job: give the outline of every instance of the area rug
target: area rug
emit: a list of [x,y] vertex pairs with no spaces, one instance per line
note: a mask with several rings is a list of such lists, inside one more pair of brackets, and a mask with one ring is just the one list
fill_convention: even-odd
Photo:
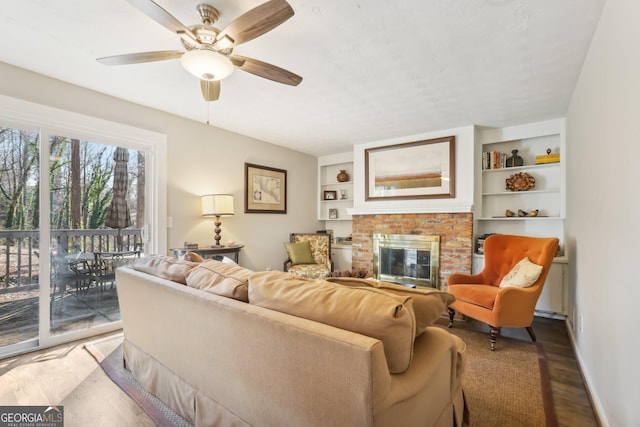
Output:
[[469,410],[471,427],[496,427],[501,426],[536,427],[556,427],[558,423],[554,406],[545,352],[542,344],[522,341],[502,336],[498,338],[498,343],[495,351],[490,351],[489,334],[465,329],[463,324],[459,323],[449,330],[446,326],[447,322],[439,321],[437,325],[460,337],[466,344],[467,364],[463,379],[463,387]]
[[130,397],[155,423],[158,427],[191,427],[190,423],[176,413],[163,402],[152,394],[147,391],[139,384],[130,371],[126,370],[123,365],[122,352],[122,347],[123,335],[118,335],[92,341],[83,346],[94,357],[108,377]]

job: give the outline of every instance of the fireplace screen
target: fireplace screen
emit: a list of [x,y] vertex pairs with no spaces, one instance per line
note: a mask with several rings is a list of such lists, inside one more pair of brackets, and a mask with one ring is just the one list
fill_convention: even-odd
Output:
[[426,286],[438,288],[439,263],[439,236],[407,235],[374,234],[373,239],[374,267],[374,276],[379,280],[406,285]]

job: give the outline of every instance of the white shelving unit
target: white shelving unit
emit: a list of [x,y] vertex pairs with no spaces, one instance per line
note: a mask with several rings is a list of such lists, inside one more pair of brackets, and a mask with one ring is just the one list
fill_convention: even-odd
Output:
[[[560,252],[554,260],[536,308],[536,314],[547,317],[562,318],[567,315],[567,278],[569,261],[564,255],[565,185],[566,176],[564,164],[565,156],[565,119],[559,119],[543,122],[506,128],[481,130],[478,134],[479,144],[476,148],[477,167],[475,177],[474,215],[475,219],[474,232],[475,238],[488,233],[511,234],[544,237],[557,237],[560,241]],[[512,155],[512,150],[518,150],[518,156],[523,157],[523,166],[495,169],[482,169],[482,152],[498,151]],[[512,174],[525,172],[535,178],[535,187],[527,191],[511,191],[506,189],[506,181]],[[549,147],[553,153],[560,153],[560,163],[535,164],[536,156],[545,154]],[[482,269],[484,264],[484,256],[474,253],[472,270],[475,274]],[[539,211],[537,217],[517,217],[518,210],[529,212],[536,209]],[[507,209],[517,214],[513,217],[505,217]]]
[[[495,151],[503,152],[510,156],[513,149],[518,150],[518,155],[524,159],[524,166],[482,170],[480,166],[476,190],[475,211],[476,220],[475,237],[488,233],[517,234],[536,236],[551,236],[559,238],[563,248],[564,238],[565,201],[564,189],[565,185],[564,156],[564,119],[528,125],[501,129],[491,129],[480,132],[480,146],[478,163],[481,164],[481,153]],[[511,175],[523,172],[535,177],[535,187],[527,191],[511,191],[506,189],[506,181]],[[536,156],[545,154],[548,147],[555,153],[560,153],[560,163],[535,164]],[[529,212],[538,209],[538,217],[517,217],[518,210]],[[506,217],[507,209],[517,214],[513,217]]]
[[[329,221],[351,221],[352,217],[346,210],[353,207],[353,162],[348,155],[327,157],[319,160],[318,175],[319,188],[318,199],[318,220]],[[341,170],[345,170],[349,177],[349,181],[343,182],[338,182],[337,176]],[[326,200],[324,196],[326,191],[335,191],[336,197],[334,200]],[[344,198],[340,195],[344,192]],[[335,215],[331,214],[335,211]]]

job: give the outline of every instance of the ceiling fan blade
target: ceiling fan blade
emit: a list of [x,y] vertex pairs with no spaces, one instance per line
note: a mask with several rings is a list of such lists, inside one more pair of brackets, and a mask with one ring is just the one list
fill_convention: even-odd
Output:
[[204,80],[200,80],[200,84],[202,93],[204,99],[209,102],[218,100],[220,95],[220,89],[221,85],[219,80],[212,81]]
[[184,53],[180,51],[153,51],[151,52],[143,52],[119,55],[97,58],[97,61],[105,65],[122,65],[140,63],[157,61],[175,59],[179,59]]
[[231,57],[232,61],[237,60],[243,61],[242,65],[238,66],[238,68],[249,73],[277,82],[293,86],[297,86],[302,81],[302,77],[284,69],[255,59],[237,55]]
[[235,46],[251,40],[269,31],[278,26],[294,15],[294,12],[290,5],[284,0],[271,0],[252,9],[240,16],[228,25],[224,30],[220,32],[216,38],[218,41],[223,39],[227,36],[232,39]]
[[196,46],[200,46],[196,36],[190,29],[179,21],[172,15],[152,0],[126,0],[132,5],[152,19],[165,27],[171,31],[179,35],[188,42]]

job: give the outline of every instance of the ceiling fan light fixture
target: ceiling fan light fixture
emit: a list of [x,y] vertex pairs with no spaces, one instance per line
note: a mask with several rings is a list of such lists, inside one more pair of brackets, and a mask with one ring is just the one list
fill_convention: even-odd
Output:
[[180,59],[182,66],[190,73],[202,80],[220,80],[230,75],[234,71],[234,66],[228,57],[214,51],[207,49],[195,49],[184,53]]

